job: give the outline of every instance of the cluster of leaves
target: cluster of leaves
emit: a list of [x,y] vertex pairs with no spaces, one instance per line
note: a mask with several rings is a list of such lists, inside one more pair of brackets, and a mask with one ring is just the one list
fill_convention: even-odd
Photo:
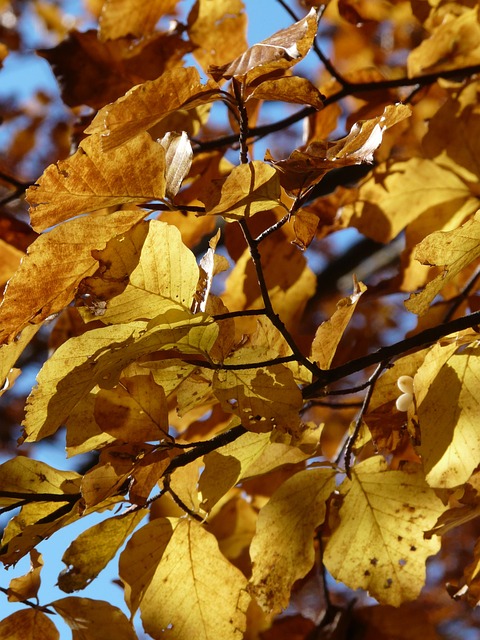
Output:
[[[137,638],[132,619],[139,610],[144,631],[153,638],[275,638],[294,637],[345,638],[353,624],[361,637],[391,637],[402,618],[391,609],[417,600],[425,581],[427,558],[440,552],[442,536],[473,520],[480,513],[479,467],[479,304],[476,292],[480,246],[478,135],[479,11],[474,2],[304,2],[304,18],[250,48],[246,39],[246,14],[241,0],[196,0],[183,18],[177,0],[87,2],[98,18],[98,29],[72,32],[54,48],[40,52],[53,67],[75,124],[68,132],[75,151],[66,158],[59,143],[57,158],[26,191],[31,227],[4,207],[22,192],[22,176],[1,172],[6,190],[0,233],[2,285],[8,280],[0,310],[0,379],[7,394],[21,371],[14,365],[47,323],[51,349],[26,404],[20,445],[39,442],[65,428],[67,455],[99,454],[86,472],[61,471],[22,452],[0,465],[0,513],[19,509],[4,528],[0,559],[8,567],[30,553],[32,570],[1,588],[9,599],[27,606],[0,622],[0,638],[26,638],[33,628],[46,639],[59,638],[51,614],[58,613],[72,629],[73,639],[96,638]],[[106,516],[70,542],[57,584],[67,595],[86,587],[119,552],[119,578],[131,619],[108,602],[69,595],[43,606],[36,601],[43,562],[36,546],[63,528],[96,512]],[[355,278],[350,296],[337,290],[341,267],[325,291],[305,257],[349,227],[369,238],[371,269],[366,285]],[[330,600],[324,582],[325,570],[349,589],[362,589],[379,602],[376,608],[343,609]],[[254,160],[257,141],[304,120],[304,139],[292,150],[273,149]],[[480,598],[480,545],[476,543],[472,560],[451,590],[474,606]],[[411,609],[409,638],[440,637],[419,609]],[[258,125],[270,101],[302,106],[282,120]],[[408,337],[389,300],[402,293],[408,315],[418,321]],[[312,50],[319,67],[313,80],[295,74],[294,67]],[[331,57],[327,59],[316,39],[319,28],[331,31]],[[368,164],[362,180],[352,186],[352,167]],[[399,341],[380,347],[383,333],[393,327]],[[352,403],[330,401],[327,396],[354,394]],[[222,110],[227,127],[221,131],[213,115]],[[333,178],[336,190],[321,190]],[[348,134],[331,140],[346,125]]]

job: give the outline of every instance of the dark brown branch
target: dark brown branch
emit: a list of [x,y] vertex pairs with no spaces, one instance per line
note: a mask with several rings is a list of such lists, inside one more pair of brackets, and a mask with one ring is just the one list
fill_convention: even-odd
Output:
[[466,300],[470,293],[474,288],[478,281],[480,277],[480,268],[478,268],[461,292],[454,300],[452,305],[448,312],[444,318],[444,322],[448,322],[453,316],[462,303]]
[[240,370],[257,369],[263,367],[273,366],[278,364],[282,364],[298,360],[297,359],[297,355],[292,354],[288,356],[284,356],[256,362],[248,363],[228,364],[224,363],[218,364],[212,363],[205,360],[195,360],[189,359],[185,361],[189,364],[200,367],[217,370],[234,370],[232,371]]
[[412,350],[417,350],[423,348],[452,333],[470,328],[475,328],[480,322],[480,311],[473,313],[427,329],[415,335],[388,346],[379,349],[373,353],[350,361],[344,364],[331,369],[323,371],[317,380],[303,389],[303,397],[307,399],[321,395],[324,387],[350,375],[363,370],[371,366],[403,355]]
[[171,487],[170,484],[170,475],[165,475],[163,478],[165,489],[171,496],[174,502],[186,513],[199,522],[203,522],[203,518],[198,514],[191,510]]

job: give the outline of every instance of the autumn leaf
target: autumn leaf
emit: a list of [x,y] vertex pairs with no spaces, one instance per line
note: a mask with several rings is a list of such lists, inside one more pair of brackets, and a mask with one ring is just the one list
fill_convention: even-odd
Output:
[[317,363],[320,368],[325,369],[329,368],[335,354],[337,347],[354,312],[360,296],[366,291],[366,286],[362,283],[358,283],[355,279],[354,283],[355,287],[354,293],[348,297],[342,299],[337,303],[337,307],[331,318],[320,325],[316,332],[312,345],[311,354],[311,359]]
[[239,78],[247,85],[260,78],[275,72],[280,72],[293,66],[302,60],[311,48],[317,31],[318,21],[317,12],[312,8],[306,17],[289,27],[278,32],[269,38],[249,48],[240,56],[229,63],[222,66],[211,66],[209,72],[216,81],[222,78]]
[[326,502],[335,488],[335,470],[318,468],[301,471],[285,481],[260,511],[255,535],[250,548],[253,570],[250,586],[250,592],[267,612],[279,612],[287,607],[292,586],[295,581],[305,576],[314,564],[314,531],[324,520],[326,512]]
[[281,101],[300,104],[308,104],[319,110],[323,108],[323,101],[324,97],[316,87],[307,79],[294,76],[287,76],[281,78],[266,80],[254,88],[252,92],[247,96],[246,102],[253,98],[260,100],[270,100]]
[[362,588],[381,603],[399,606],[402,602],[415,599],[425,583],[425,564],[427,557],[436,553],[440,546],[439,540],[423,540],[423,532],[430,529],[445,507],[426,483],[420,468],[416,466],[404,471],[389,471],[383,459],[378,456],[361,462],[352,470],[352,481],[346,479],[340,488],[342,503],[339,513],[340,521],[327,542],[324,553],[325,566],[333,575],[353,589]]
[[160,638],[159,629],[165,629],[169,638],[195,637],[202,640],[212,639],[219,636],[226,639],[240,639],[244,633],[246,621],[245,615],[249,600],[246,590],[246,579],[237,568],[230,564],[220,552],[216,539],[194,520],[179,519],[176,524],[160,561],[140,603],[141,618],[145,631],[155,638]]
[[476,389],[480,373],[478,364],[479,348],[473,345],[460,353],[455,353],[457,347],[455,343],[448,346],[433,348],[418,371],[415,378],[416,382],[417,410],[422,439],[419,449],[425,468],[426,479],[431,487],[454,487],[465,483],[477,466],[480,453],[480,441],[477,434],[476,417],[479,409]]
[[[39,324],[53,314],[58,312],[70,303],[81,280],[87,276],[93,274],[98,265],[92,255],[93,249],[103,249],[111,237],[123,233],[144,217],[144,212],[127,210],[104,215],[100,214],[84,219],[75,219],[53,229],[48,233],[40,235],[31,245],[26,256],[10,283],[0,309],[0,341],[11,340],[29,323]],[[25,337],[33,330],[27,329]]]
[[423,291],[412,294],[405,304],[409,310],[420,315],[426,313],[431,303],[447,283],[457,276],[460,271],[466,267],[480,256],[480,215],[476,213],[476,216],[457,229],[448,232],[438,231],[426,237],[414,250],[413,257],[421,263],[430,266],[442,266],[444,271],[427,284]]
[[18,578],[14,578],[10,582],[8,590],[8,600],[12,602],[20,602],[34,598],[37,598],[41,580],[40,574],[44,564],[41,554],[33,548],[30,553],[30,569],[28,573]]
[[33,608],[26,608],[15,612],[1,621],[0,622],[0,640],[35,640],[40,637],[44,640],[59,640],[60,636],[56,626],[46,614]]
[[118,608],[104,601],[71,596],[54,601],[50,604],[72,630],[72,640],[82,640],[86,637],[90,636],[100,640],[107,640],[111,639],[112,628],[115,628],[115,637],[119,640],[136,640],[136,634],[132,625]]
[[250,217],[259,212],[269,210],[281,204],[280,197],[280,182],[276,170],[263,162],[253,160],[253,162],[235,167],[225,180],[214,182],[205,200],[206,213],[210,215],[222,215],[227,221],[232,221]]
[[[167,71],[156,80],[148,81],[133,88],[115,102],[108,105],[99,111],[90,125],[85,131],[89,134],[99,134],[101,138],[101,148],[105,151],[112,150],[119,146],[127,144],[128,150],[128,141],[149,129],[174,112],[180,109],[193,109],[199,105],[206,104],[220,97],[218,85],[210,79],[204,86],[201,82],[198,70],[192,67],[184,68],[180,67]],[[126,151],[119,151],[120,158]],[[157,96],[163,96],[160,102]],[[149,197],[154,198],[153,194]]]
[[107,0],[103,4],[99,20],[100,30],[100,39],[104,41],[110,39],[114,40],[121,37],[131,35],[139,37],[153,32],[156,24],[161,17],[167,14],[174,14],[177,2],[177,0],[155,0],[144,5],[139,5],[133,0]]
[[191,144],[185,131],[180,134],[172,132],[167,132],[160,141],[165,150],[166,178],[166,196],[171,199],[175,197],[180,189],[183,181],[190,169],[192,163],[193,155]]
[[164,198],[166,186],[165,177],[165,152],[163,146],[153,141],[147,133],[141,133],[118,149],[106,152],[102,149],[101,136],[89,136],[82,142],[77,152],[68,159],[49,166],[36,184],[28,190],[27,197],[31,207],[30,213],[32,225],[35,229],[43,230],[78,214],[90,212],[116,205]]
[[58,578],[58,586],[62,591],[69,593],[85,588],[114,557],[118,549],[145,516],[145,511],[141,510],[109,518],[91,527],[80,534],[72,543],[63,555],[62,560],[67,567],[60,574]]

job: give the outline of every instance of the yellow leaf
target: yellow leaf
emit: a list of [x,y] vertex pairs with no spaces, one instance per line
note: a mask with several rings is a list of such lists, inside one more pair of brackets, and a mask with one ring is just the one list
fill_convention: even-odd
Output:
[[304,58],[310,49],[317,32],[318,18],[316,10],[312,8],[307,16],[285,29],[280,30],[272,36],[248,49],[240,56],[231,62],[222,66],[211,66],[209,71],[216,80],[223,78],[240,78],[247,84],[263,76],[290,68]]
[[409,54],[407,64],[409,77],[433,72],[438,69],[445,70],[466,67],[480,63],[480,35],[479,12],[478,7],[468,9],[460,10],[459,15],[455,15],[456,12],[446,14],[434,30],[430,37],[423,40],[421,44]]
[[[123,149],[118,151],[118,159],[126,155],[125,151],[130,145],[123,146],[127,141],[155,125],[178,109],[191,109],[214,100],[220,97],[218,85],[210,79],[204,86],[201,82],[199,72],[193,67],[184,68],[178,66],[173,69],[165,71],[159,78],[136,86],[113,103],[106,106],[99,111],[85,132],[89,134],[101,134],[101,148],[106,151],[122,145]],[[124,170],[131,172],[132,160],[127,156],[129,167]],[[143,165],[142,159],[142,172],[147,165]],[[152,193],[148,198],[155,198]],[[135,163],[139,159],[135,156]]]
[[97,640],[112,640],[112,630],[114,630],[115,640],[138,640],[132,625],[118,608],[104,601],[71,596],[51,602],[51,605],[64,620],[72,631],[72,640],[84,640],[91,638]]
[[307,79],[294,76],[281,77],[283,78],[266,80],[256,87],[248,97],[246,102],[252,98],[266,100],[280,101],[305,105],[307,104],[313,106],[318,110],[323,109],[323,97],[319,90]]
[[98,265],[92,255],[92,250],[103,249],[112,236],[123,233],[144,217],[145,211],[119,211],[111,214],[94,216],[69,221],[45,234],[40,235],[30,246],[22,263],[10,282],[0,310],[0,341],[13,338],[28,324],[42,322],[51,315],[61,310],[70,303],[81,280],[87,276],[93,274]]
[[59,640],[60,636],[58,631],[54,624],[46,614],[35,609],[29,608],[25,608],[10,615],[0,622],[0,640],[40,640]]
[[106,388],[114,388],[123,369],[138,358],[162,349],[177,349],[179,353],[207,354],[214,344],[218,334],[218,326],[212,319],[199,314],[195,316],[174,308],[156,319],[157,325],[140,321],[96,329],[69,340],[60,346],[44,365],[37,377],[37,386],[29,396],[24,427],[24,441],[35,441],[54,433],[67,418],[78,403],[97,385]]
[[312,344],[311,353],[311,357],[318,365],[321,369],[328,369],[330,366],[336,351],[338,345],[354,312],[361,295],[365,292],[367,288],[363,283],[359,283],[355,281],[355,289],[353,294],[348,297],[342,298],[337,304],[336,310],[330,319],[322,323],[317,330]]
[[267,164],[260,161],[254,161],[247,164],[243,164],[235,167],[225,180],[216,180],[210,187],[205,202],[207,214],[212,215],[221,215],[228,221],[236,220],[252,216],[256,213],[269,210],[281,204],[280,199],[280,182],[276,170]]
[[205,312],[208,298],[213,280],[213,278],[216,274],[226,270],[230,267],[226,257],[215,255],[215,250],[220,237],[220,228],[214,237],[209,240],[209,248],[200,261],[199,266],[200,273],[191,309],[193,313],[197,313],[198,311]]
[[[11,387],[17,376],[16,372],[20,370],[14,370],[13,368],[19,357],[40,327],[39,325],[31,325],[26,327],[20,334],[17,339],[9,344],[0,345],[0,395]],[[1,306],[0,313],[1,315]]]
[[[105,250],[94,254],[100,264],[98,272],[84,283],[87,291],[96,299],[107,302],[101,317],[103,323],[121,323],[154,318],[175,305],[186,312],[190,310],[199,276],[199,271],[194,255],[183,243],[178,228],[161,221],[151,221],[140,224],[109,242]],[[90,313],[90,319],[96,317]]]
[[162,637],[181,640],[192,638],[200,640],[241,640],[246,626],[246,610],[250,599],[246,591],[246,579],[239,570],[227,561],[220,551],[216,539],[199,524],[189,519],[180,519],[177,523],[152,579],[146,589],[140,604],[141,616],[145,631],[156,639]]
[[[23,456],[19,456],[6,461],[0,465],[0,490],[5,491],[27,493],[71,494],[76,494],[79,490],[81,476],[75,472],[58,470],[43,462],[34,460]],[[11,499],[1,498],[2,504],[10,504]],[[2,502],[8,499],[7,503]]]
[[99,36],[102,41],[112,40],[131,35],[142,37],[153,32],[158,20],[166,14],[174,14],[178,0],[151,0],[147,3],[138,4],[135,0],[105,0],[99,19]]
[[256,532],[251,544],[250,553],[253,564],[250,592],[267,612],[279,612],[287,607],[293,583],[307,574],[314,564],[314,530],[325,520],[326,502],[335,489],[335,470],[318,468],[301,471],[285,481],[259,513]]
[[293,434],[299,429],[299,410],[303,404],[301,392],[294,380],[292,372],[282,364],[265,367],[237,370],[220,370],[216,372],[213,381],[215,394],[220,401],[224,411],[238,415],[241,419],[243,426],[250,430],[260,432],[272,431],[275,427]]
[[427,284],[423,291],[412,294],[405,304],[408,310],[419,315],[426,313],[431,303],[440,292],[445,284],[457,276],[463,269],[480,256],[480,214],[477,214],[474,219],[470,220],[459,228],[448,232],[437,231],[426,237],[414,250],[413,257],[422,264],[430,266],[442,266],[444,271]]
[[247,21],[244,4],[241,0],[217,0],[213,3],[209,0],[196,0],[188,17],[188,36],[195,45],[194,56],[205,71],[210,64],[223,64],[244,51],[248,45],[246,37]]
[[425,565],[427,557],[436,553],[440,547],[440,540],[423,540],[423,532],[431,528],[445,508],[427,484],[420,468],[416,466],[400,471],[389,471],[383,458],[377,456],[362,462],[353,468],[351,481],[346,479],[340,489],[343,498],[339,513],[340,521],[328,540],[323,556],[325,565],[335,579],[342,582],[352,589],[362,588],[381,603],[398,606],[403,602],[416,599],[425,582]]
[[417,411],[421,434],[421,445],[419,449],[424,465],[428,483],[434,487],[451,488],[465,483],[478,465],[480,457],[480,438],[478,432],[478,418],[480,406],[477,390],[480,373],[480,348],[476,346],[467,347],[461,353],[455,354],[457,345],[453,344],[446,347],[437,346],[432,349],[419,369],[414,382],[417,393]]
[[9,586],[8,600],[11,602],[19,602],[37,597],[41,582],[40,573],[44,563],[41,555],[36,549],[32,549],[30,553],[30,571],[23,576],[11,580]]
[[386,165],[379,165],[359,188],[356,200],[353,204],[346,205],[342,210],[342,219],[344,223],[356,227],[360,232],[377,241],[386,243],[393,239],[409,224],[422,217],[438,220],[439,215],[443,219],[455,215],[461,219],[476,212],[478,208],[478,199],[463,178],[454,171],[452,167],[444,167],[429,159],[412,158],[407,161],[401,161]]
[[135,203],[164,198],[166,185],[165,176],[165,152],[161,144],[154,142],[148,133],[142,132],[119,148],[106,152],[102,145],[103,135],[89,136],[82,141],[76,153],[69,158],[47,168],[36,184],[27,190],[27,199],[31,206],[30,215],[33,229],[42,230],[80,214],[126,203]]
[[119,575],[125,585],[125,600],[130,611],[133,616],[137,610],[155,574],[158,565],[173,533],[172,521],[164,518],[157,518],[147,523],[132,535],[119,559]]
[[141,510],[109,518],[83,531],[70,545],[63,555],[62,560],[67,567],[58,575],[58,585],[61,590],[68,593],[85,588],[114,557],[118,549],[145,516],[146,510]]

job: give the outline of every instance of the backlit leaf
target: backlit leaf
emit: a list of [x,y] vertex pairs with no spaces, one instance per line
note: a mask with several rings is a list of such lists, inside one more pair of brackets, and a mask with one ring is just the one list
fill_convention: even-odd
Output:
[[317,30],[318,20],[316,11],[313,9],[301,20],[261,42],[252,46],[240,56],[231,62],[222,66],[211,66],[210,71],[211,75],[217,80],[221,78],[240,78],[248,84],[258,78],[274,72],[290,68],[304,58],[312,46]]
[[146,82],[133,88],[115,102],[108,105],[99,111],[90,125],[85,132],[91,134],[101,134],[101,145],[103,150],[111,150],[133,138],[143,131],[150,128],[178,109],[191,109],[219,98],[217,83],[209,80],[205,85],[201,83],[198,71],[192,67],[185,68],[181,67],[166,72],[157,79]]
[[216,539],[195,521],[188,519],[179,519],[160,561],[140,603],[141,617],[145,631],[156,639],[162,637],[180,639],[193,636],[199,640],[213,640],[220,637],[226,640],[243,638],[246,622],[245,615],[249,600],[246,590],[246,579],[239,570],[228,562],[219,550]]
[[91,637],[97,640],[111,640],[113,628],[116,640],[136,640],[137,636],[132,625],[118,608],[104,601],[71,596],[54,601],[50,604],[72,630],[72,640],[86,640]]
[[267,612],[279,612],[287,607],[293,583],[307,574],[314,564],[314,531],[325,519],[327,500],[335,489],[335,470],[318,468],[301,471],[285,481],[260,511],[258,519],[256,533],[252,541],[250,553],[253,564],[250,592]]
[[107,0],[103,3],[101,15],[99,19],[100,31],[100,38],[103,40],[114,39],[129,35],[133,35],[139,37],[151,33],[159,19],[164,15],[174,13],[178,0],[151,0],[150,2],[139,5],[135,0]]
[[267,80],[256,86],[245,102],[252,98],[266,100],[282,101],[291,103],[308,104],[319,110],[323,108],[323,97],[319,90],[307,79],[294,76],[281,77],[283,78]]
[[459,228],[448,232],[437,231],[425,238],[414,250],[414,258],[423,264],[430,266],[438,266],[443,267],[443,272],[430,281],[422,292],[412,294],[409,300],[405,303],[408,310],[423,316],[436,296],[448,282],[457,276],[459,272],[480,256],[480,214],[477,214],[474,219],[470,220]]
[[76,153],[69,158],[47,168],[37,184],[29,188],[27,195],[31,208],[30,214],[32,225],[35,229],[43,230],[76,215],[126,203],[140,203],[148,200],[164,198],[166,185],[165,180],[165,151],[159,143],[153,141],[147,133],[141,133],[121,147],[107,152],[101,146],[102,137],[97,135],[85,138]]
[[[87,276],[93,274],[98,265],[92,255],[93,249],[103,249],[111,237],[124,232],[144,217],[145,213],[140,211],[120,211],[111,214],[92,216],[87,219],[77,219],[69,221],[45,234],[40,235],[31,245],[20,267],[10,282],[0,310],[0,340],[12,339],[29,323],[40,323],[52,314],[61,310],[70,303],[81,280]],[[33,331],[29,328],[25,336]]]
[[145,515],[144,509],[134,512],[109,518],[82,532],[70,545],[61,559],[67,567],[60,574],[58,578],[58,587],[67,593],[85,588],[114,557],[118,549],[132,532]]
[[165,150],[166,178],[166,194],[168,198],[173,199],[177,194],[181,186],[184,179],[188,173],[192,164],[193,154],[192,147],[185,131],[180,134],[172,132],[167,132],[160,141]]
[[234,168],[227,178],[213,183],[205,201],[206,210],[209,215],[221,215],[229,221],[236,220],[252,216],[256,213],[274,208],[280,204],[280,182],[276,170],[268,165],[260,161],[254,161],[247,164],[242,164]]
[[40,638],[43,640],[59,640],[60,636],[56,627],[49,617],[44,613],[32,608],[25,608],[10,615],[0,622],[0,640],[37,640]]
[[330,319],[321,324],[317,330],[312,344],[311,355],[312,360],[316,362],[321,369],[329,369],[338,345],[353,314],[360,297],[366,290],[366,286],[362,283],[355,282],[355,289],[353,294],[348,297],[342,298],[337,304],[336,310]]
[[425,583],[425,564],[427,557],[436,553],[441,545],[437,539],[423,540],[423,532],[431,528],[445,508],[426,483],[420,468],[416,465],[404,471],[389,471],[382,457],[376,456],[360,463],[352,470],[352,480],[345,479],[340,489],[343,499],[339,514],[340,521],[328,540],[324,553],[325,565],[335,579],[341,581],[353,589],[362,588],[381,603],[399,606],[402,602],[415,599]]
[[480,409],[478,395],[476,391],[480,379],[479,348],[474,346],[467,348],[460,353],[454,355],[456,344],[445,347],[435,347],[428,355],[415,377],[417,390],[418,385],[417,409],[422,439],[419,449],[425,468],[427,482],[434,487],[454,487],[466,482],[480,462],[480,439],[477,427],[477,416]]
[[40,586],[40,574],[44,563],[41,555],[37,550],[33,549],[30,553],[30,569],[28,573],[18,578],[14,578],[10,581],[9,588],[8,600],[12,602],[19,602],[37,597]]

